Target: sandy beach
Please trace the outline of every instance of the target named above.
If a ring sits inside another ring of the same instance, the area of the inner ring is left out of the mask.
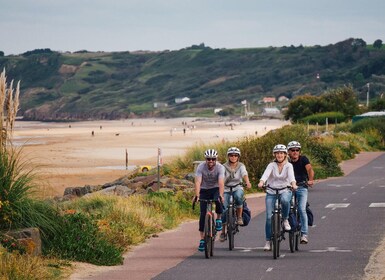
[[[137,165],[157,165],[158,148],[161,148],[162,162],[166,163],[175,157],[183,155],[188,148],[196,144],[207,144],[222,141],[229,141],[238,140],[248,136],[261,136],[273,129],[279,128],[289,123],[281,120],[234,121],[215,119],[178,118],[176,119],[142,119],[107,121],[89,121],[65,123],[16,121],[13,137],[13,144],[22,148],[23,158],[28,160],[38,174],[39,185],[42,186],[42,194],[46,197],[62,195],[66,187],[102,184],[112,181],[126,174],[126,149],[128,154],[128,170]]]

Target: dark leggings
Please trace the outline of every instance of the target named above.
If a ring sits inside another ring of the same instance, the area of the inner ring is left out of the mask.
[[[199,198],[202,199],[214,199],[218,200],[219,194],[219,188],[214,188],[212,189],[201,189],[200,192]],[[199,227],[199,231],[203,232],[204,230],[205,217],[206,213],[207,203],[201,201],[200,204],[200,212]],[[215,201],[216,208],[215,206],[216,211],[214,211],[218,214],[220,214],[223,212],[223,208],[222,204],[218,201],[216,203]]]

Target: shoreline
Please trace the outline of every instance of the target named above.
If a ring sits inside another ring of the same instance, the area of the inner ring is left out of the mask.
[[[89,185],[98,185],[113,181],[127,174],[126,165],[126,150],[127,150],[129,166],[144,165],[157,166],[158,147],[161,149],[162,163],[167,163],[179,156],[183,156],[190,146],[212,144],[222,141],[236,141],[248,137],[261,136],[269,131],[290,124],[286,121],[272,119],[249,121],[233,121],[225,119],[195,118],[178,118],[174,119],[139,119],[104,121],[56,122],[16,121],[12,140],[16,147],[22,147],[22,155],[24,159],[30,162],[38,175],[38,181],[43,197],[62,196],[65,188]]]

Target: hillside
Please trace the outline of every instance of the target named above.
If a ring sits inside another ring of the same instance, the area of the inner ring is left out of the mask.
[[[60,53],[45,49],[30,51],[18,56],[0,56],[0,68],[5,68],[8,79],[21,80],[21,113],[26,119],[37,120],[102,119],[112,119],[130,117],[149,117],[206,116],[213,115],[213,108],[220,107],[228,113],[240,113],[242,100],[247,100],[253,110],[257,110],[259,100],[265,96],[279,97],[283,95],[290,98],[307,93],[317,95],[328,89],[351,84],[357,92],[359,98],[365,101],[367,90],[367,83],[370,82],[370,96],[376,97],[385,91],[385,47],[376,48],[368,45],[361,39],[349,39],[332,45],[307,47],[300,46],[241,49],[213,49],[202,44],[175,51],[151,52],[100,52],[94,53],[83,51],[72,53]],[[175,104],[175,98],[189,97],[190,101],[179,104]],[[168,107],[162,107],[166,102]],[[156,102],[158,107],[154,108]]]

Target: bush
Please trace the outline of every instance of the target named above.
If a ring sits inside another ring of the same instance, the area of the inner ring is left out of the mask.
[[[301,119],[300,121],[303,123],[315,124],[324,125],[326,124],[326,119],[328,119],[328,123],[331,124],[340,123],[346,121],[347,117],[342,113],[340,112],[327,112],[323,113],[320,113],[311,115]]]
[[[385,119],[384,117],[380,117],[376,118],[372,117],[374,118],[368,118],[362,119],[354,123],[353,124],[350,131],[353,133],[361,133],[365,135],[366,135],[368,142],[370,142],[373,147],[384,150],[385,148]]]
[[[45,241],[45,253],[64,259],[87,262],[98,265],[113,265],[122,264],[123,260],[122,255],[123,250],[108,242],[99,232],[97,224],[92,219],[86,215],[81,213],[70,213],[63,216],[57,221],[61,227],[61,233],[58,235],[54,235]]]

